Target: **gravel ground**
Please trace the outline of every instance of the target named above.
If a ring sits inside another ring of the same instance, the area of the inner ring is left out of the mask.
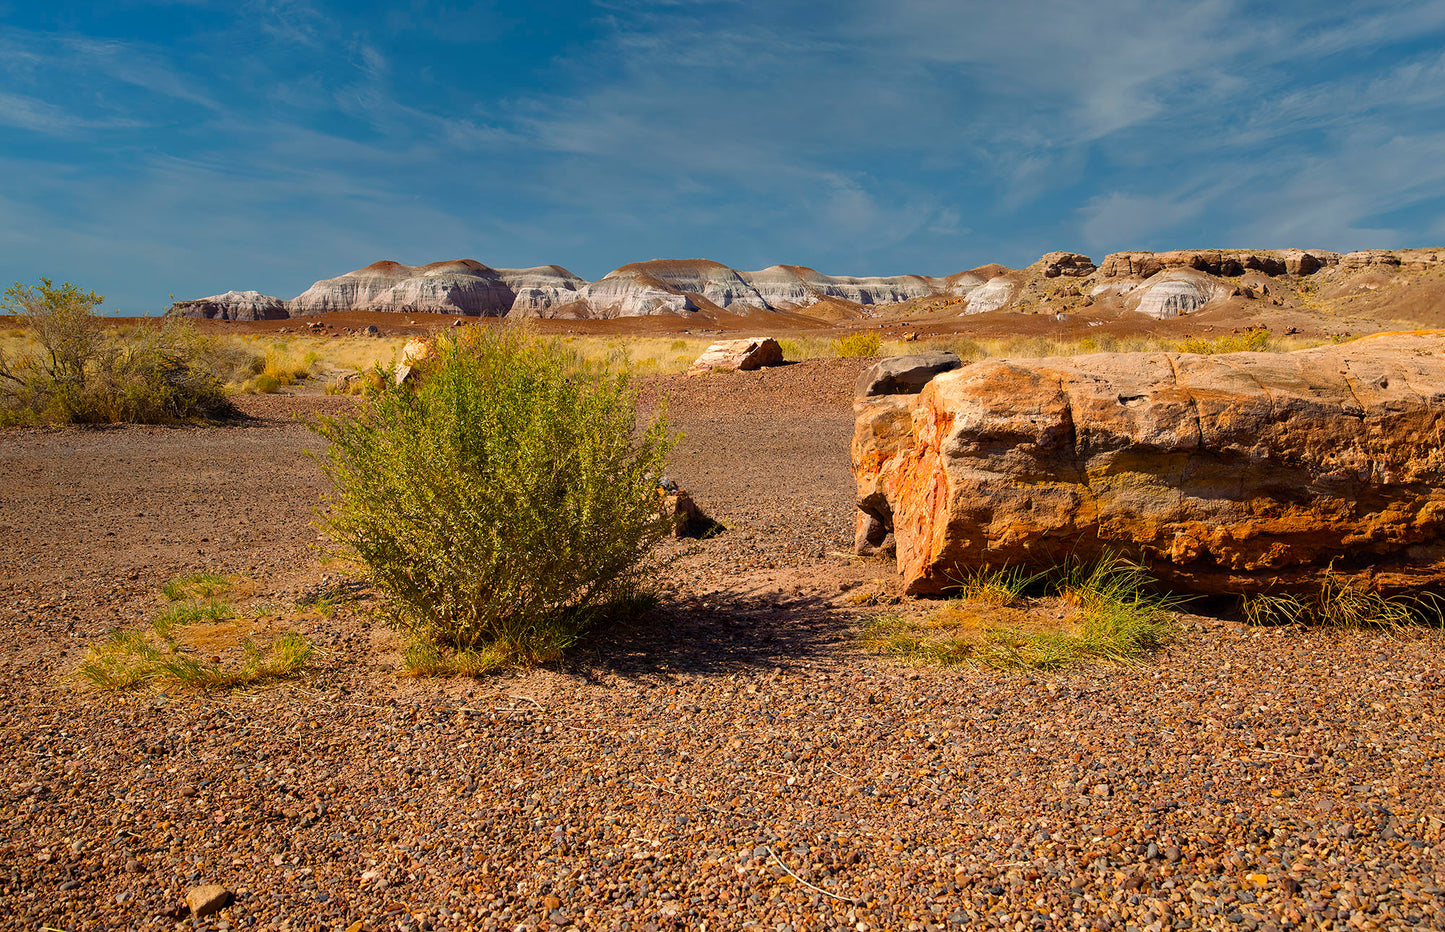
[[[713,540],[669,543],[660,556],[664,606],[629,628],[591,639],[558,667],[471,682],[397,677],[397,638],[374,620],[366,592],[327,617],[295,603],[346,582],[344,568],[320,557],[311,511],[324,486],[309,452],[320,444],[294,417],[346,399],[250,398],[253,423],[227,428],[14,431],[0,434],[0,741],[0,929],[728,929],[1445,928],[1445,771],[1439,638],[1253,631],[1219,618],[1185,615],[1180,639],[1146,666],[1093,668],[1051,677],[906,667],[856,648],[857,591],[887,588],[889,568],[843,555],[852,535],[847,452],[854,361],[826,361],[737,376],[660,380],[672,422],[686,433],[672,471],[728,529]],[[72,676],[86,644],[155,611],[164,580],[202,566],[252,577],[245,599],[272,602],[322,650],[313,673],[272,688],[212,695],[179,691],[97,695]],[[187,914],[186,892],[210,883],[232,892],[230,906],[201,918]]]

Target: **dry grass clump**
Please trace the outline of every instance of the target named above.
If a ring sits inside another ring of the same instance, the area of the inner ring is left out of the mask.
[[[304,670],[314,651],[306,637],[291,631],[274,632],[268,640],[257,641],[258,632],[248,630],[236,608],[212,597],[231,589],[232,578],[204,571],[170,580],[161,591],[171,603],[143,627],[117,631],[104,642],[91,646],[77,673],[98,689],[121,690],[154,683],[206,690],[234,688],[278,679]]]
[[[1201,354],[1213,354],[1243,352],[1269,352],[1272,347],[1272,335],[1266,328],[1251,328],[1241,333],[1226,335],[1214,338],[1200,337],[1190,338],[1177,343],[1178,352]]]
[[[1049,573],[1026,574],[1016,569],[978,573],[963,581],[955,598],[941,609],[920,620],[890,614],[871,621],[862,635],[864,645],[914,662],[1006,669],[1054,669],[1089,661],[1131,662],[1164,644],[1173,635],[1175,598],[1154,593],[1152,580],[1143,568],[1111,554],[1090,565],[1066,567]]]
[[[1433,594],[1384,596],[1363,583],[1340,576],[1330,568],[1324,574],[1317,589],[1301,594],[1258,595],[1244,600],[1244,616],[1249,624],[1265,626],[1288,626],[1397,631],[1424,626],[1445,627],[1445,602]]]

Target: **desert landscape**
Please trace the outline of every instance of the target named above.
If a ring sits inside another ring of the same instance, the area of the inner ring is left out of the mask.
[[[170,314],[258,360],[228,390],[240,417],[216,421],[0,429],[0,616],[9,644],[1,655],[0,925],[19,929],[855,929],[1404,929],[1445,927],[1445,759],[1439,614],[1417,613],[1398,623],[1315,624],[1251,612],[1244,595],[1314,592],[1321,579],[1379,600],[1427,595],[1441,583],[1442,291],[1445,251],[1208,250],[1087,256],[1052,252],[1024,270],[989,266],[947,277],[848,278],[782,265],[752,274],[701,261],[637,262],[590,284],[557,266],[501,271],[471,260],[412,267],[382,261],[284,300],[244,291],[175,303]],[[464,675],[422,675],[373,578],[326,537],[326,444],[314,419],[356,415],[375,403],[365,372],[389,382],[408,345],[521,320],[527,334],[634,365],[643,416],[662,410],[677,439],[666,472],[719,527],[662,541],[647,558],[655,606],[589,632],[556,658]],[[1144,605],[1160,635],[1131,652],[1028,653],[1089,626],[1087,588],[992,596],[985,572],[1098,559],[1091,547],[1141,562],[1176,599]],[[196,675],[106,685],[83,671],[116,635],[169,617],[168,641]],[[782,361],[749,369],[684,373],[715,339],[776,338]],[[212,675],[246,668],[249,646],[286,632],[310,646],[294,666],[236,683]]]

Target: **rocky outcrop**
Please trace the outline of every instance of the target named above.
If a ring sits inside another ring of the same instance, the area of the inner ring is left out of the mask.
[[[852,452],[862,531],[872,521],[895,534],[899,572],[911,593],[937,593],[977,566],[1045,567],[1066,559],[1088,560],[1110,550],[1144,562],[1173,585],[1202,592],[1235,593],[1305,585],[1333,563],[1336,571],[1360,574],[1382,589],[1445,583],[1445,331],[1385,335],[1289,354],[1097,354],[1072,358],[992,359],[934,377],[920,395],[860,399]]]
[[[1123,252],[1107,255],[1099,267],[1098,273],[1101,278],[1148,278],[1162,271],[1176,269],[1190,269],[1216,276],[1233,277],[1254,269],[1270,276],[1285,274],[1308,275],[1326,266],[1338,263],[1342,257],[1336,252],[1288,249],[1276,251],[1226,250],[1183,250],[1163,252]]]
[[[1096,267],[1089,256],[1068,252],[1051,252],[1042,257],[1038,264],[1041,266],[1042,275],[1046,278],[1067,277],[1085,277],[1096,272]]]
[[[699,310],[699,305],[685,293],[636,267],[624,266],[582,289],[581,294],[590,311],[588,316],[602,319],[647,316],[662,314],[680,315]]]
[[[713,342],[704,353],[697,358],[688,371],[688,375],[702,375],[715,371],[748,371],[767,366],[780,365],[784,360],[780,344],[773,338],[752,338]]]
[[[245,321],[286,319],[289,315],[286,302],[274,297],[263,295],[255,291],[229,291],[223,294],[171,304],[166,316],[178,316],[220,320]]]

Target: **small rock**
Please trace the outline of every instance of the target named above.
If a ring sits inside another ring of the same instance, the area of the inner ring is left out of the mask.
[[[543,900],[544,905],[549,912],[557,910],[562,906],[561,899],[554,895],[546,895]]]
[[[232,894],[225,886],[215,884],[193,887],[186,895],[186,902],[193,918],[201,918],[218,912],[231,902]]]

